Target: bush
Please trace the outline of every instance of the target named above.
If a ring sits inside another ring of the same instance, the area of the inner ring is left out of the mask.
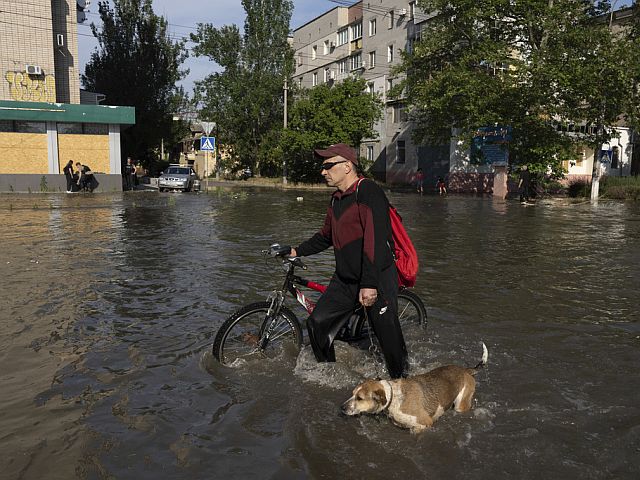
[[[636,176],[621,177],[605,176],[601,181],[601,185],[600,185],[602,197],[606,198],[624,200],[640,200],[640,178]]]
[[[568,185],[567,192],[570,197],[590,197],[591,186],[589,182],[583,181],[574,181]]]

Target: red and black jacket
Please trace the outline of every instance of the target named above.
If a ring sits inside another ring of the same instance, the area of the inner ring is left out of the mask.
[[[296,251],[299,256],[308,256],[322,251],[333,245],[336,264],[336,273],[341,280],[348,283],[359,283],[361,288],[378,288],[380,273],[394,263],[392,252],[392,235],[388,211],[389,203],[382,189],[374,181],[364,180],[353,184],[344,192],[336,191],[332,196],[322,229],[308,240],[296,247]]]

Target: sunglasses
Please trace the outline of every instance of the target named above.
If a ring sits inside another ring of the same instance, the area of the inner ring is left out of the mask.
[[[341,163],[345,163],[347,161],[338,161],[336,162],[326,162],[321,165],[321,170],[325,170],[327,171],[334,167],[336,165]]]

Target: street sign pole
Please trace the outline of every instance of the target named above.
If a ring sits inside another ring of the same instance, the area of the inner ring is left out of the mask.
[[[209,137],[211,132],[216,126],[215,122],[200,122],[203,129],[204,134]],[[209,149],[205,149],[205,160],[204,177],[206,178],[209,174]]]

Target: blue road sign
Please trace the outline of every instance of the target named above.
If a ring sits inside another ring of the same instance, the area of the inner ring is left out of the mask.
[[[201,137],[201,144],[200,149],[203,151],[215,151],[215,137]]]

